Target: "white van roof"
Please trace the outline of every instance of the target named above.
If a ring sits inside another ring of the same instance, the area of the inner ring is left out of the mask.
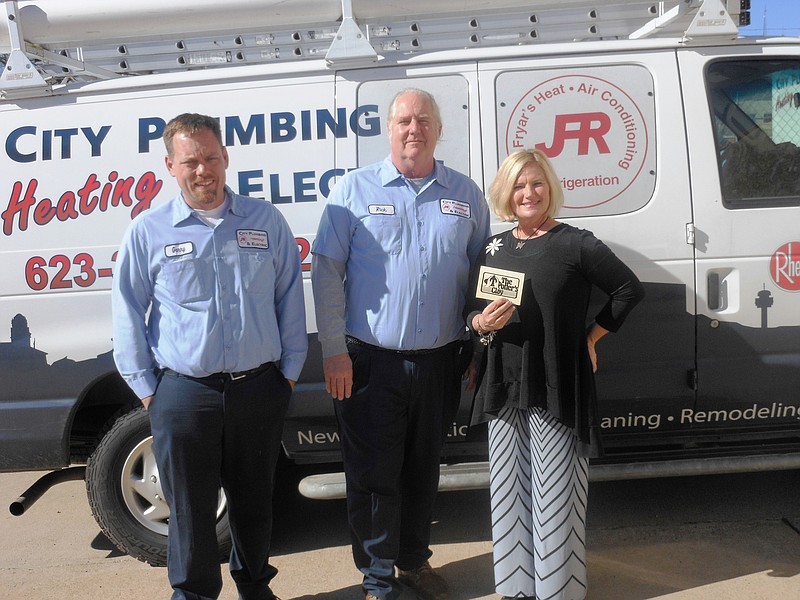
[[[53,84],[241,64],[277,63],[324,57],[331,67],[355,66],[432,51],[485,47],[667,36],[687,39],[710,36],[736,38],[740,19],[740,0],[527,0],[410,0],[378,2],[371,0],[174,0],[166,4],[163,0],[83,0],[79,3],[60,0],[5,1],[8,29],[0,28],[0,62],[6,62],[0,80],[0,91],[6,98],[48,94]]]

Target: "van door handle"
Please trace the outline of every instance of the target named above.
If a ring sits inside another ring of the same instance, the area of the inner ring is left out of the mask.
[[[707,302],[709,310],[717,310],[721,307],[720,294],[720,277],[719,273],[713,271],[708,273],[707,278]]]

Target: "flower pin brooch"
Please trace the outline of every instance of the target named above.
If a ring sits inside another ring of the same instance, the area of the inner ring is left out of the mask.
[[[499,249],[503,244],[499,238],[495,238],[488,244],[485,250],[486,254],[490,254],[493,256]]]

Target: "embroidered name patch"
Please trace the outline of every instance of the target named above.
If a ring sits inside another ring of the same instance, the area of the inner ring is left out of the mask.
[[[178,243],[165,246],[165,253],[166,257],[177,257],[193,253],[194,251],[194,247],[193,242],[190,241],[186,242]]]
[[[450,199],[441,198],[440,201],[440,208],[442,213],[454,215],[464,218],[471,218],[471,206],[466,202]]]
[[[269,248],[268,235],[266,231],[260,230],[237,230],[237,243],[240,248],[248,248],[267,249]]]
[[[395,207],[392,205],[368,205],[369,215],[395,215]]]

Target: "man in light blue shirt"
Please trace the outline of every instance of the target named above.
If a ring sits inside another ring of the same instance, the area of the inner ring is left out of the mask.
[[[387,124],[392,153],[385,161],[350,172],[332,189],[313,247],[312,280],[327,390],[334,396],[347,482],[348,511],[355,564],[364,575],[363,588],[367,600],[397,598],[405,584],[426,600],[448,600],[449,592],[445,581],[430,568],[430,525],[439,475],[439,457],[447,426],[451,424],[460,400],[460,380],[472,353],[462,341],[465,336],[464,307],[470,269],[489,234],[489,212],[481,191],[469,178],[434,161],[434,149],[443,129],[435,99],[423,90],[409,89],[397,94],[390,106]]]
[[[168,572],[174,599],[217,599],[222,586],[215,528],[219,486],[225,488],[233,545],[229,566],[242,600],[269,600],[275,598],[268,584],[278,571],[269,564],[273,481],[283,423],[294,383],[298,378],[306,356],[307,339],[299,253],[295,239],[280,212],[268,202],[236,195],[225,184],[228,157],[217,121],[204,115],[182,114],[165,125],[166,165],[182,191],[168,203],[140,214],[129,226],[118,254],[113,289],[114,355],[119,372],[149,411],[156,459],[163,489],[169,505]]]

